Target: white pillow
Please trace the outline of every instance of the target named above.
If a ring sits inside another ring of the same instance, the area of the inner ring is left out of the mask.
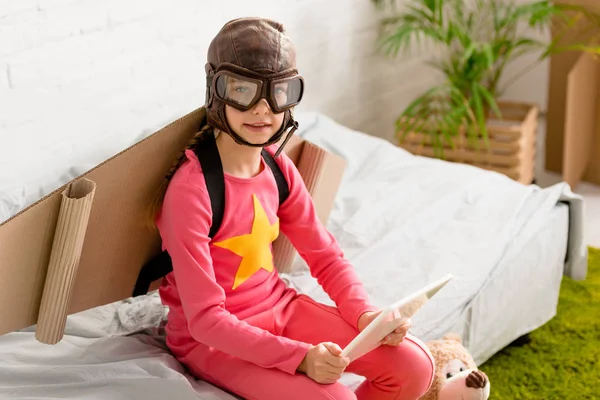
[[[55,177],[50,173],[43,177],[33,180],[24,184],[12,184],[9,182],[1,182],[0,189],[0,223],[2,223],[27,207],[33,204],[75,178],[88,171],[96,165],[88,163],[72,166]]]
[[[313,128],[317,124],[319,117],[319,113],[315,112],[306,111],[296,112],[295,111],[294,116],[295,120],[299,123],[299,129],[294,133],[302,138],[306,133],[308,131]]]
[[[22,186],[12,186],[3,184],[0,190],[0,223],[1,223],[10,218],[24,208],[26,193],[26,187]]]

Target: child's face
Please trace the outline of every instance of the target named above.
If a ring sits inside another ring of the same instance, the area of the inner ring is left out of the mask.
[[[284,117],[284,113],[274,113],[265,99],[261,99],[254,107],[246,111],[242,111],[225,104],[225,114],[231,129],[249,143],[258,144],[267,142],[281,127]],[[235,101],[241,103],[247,102],[242,97],[246,95],[243,90],[238,88],[240,90],[228,90],[230,96]],[[283,88],[276,92],[276,100],[285,103],[284,99],[278,99],[286,94]],[[242,96],[239,98],[234,96]]]

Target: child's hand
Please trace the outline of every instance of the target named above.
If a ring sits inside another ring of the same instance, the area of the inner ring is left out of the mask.
[[[382,344],[392,346],[398,346],[402,341],[406,335],[411,326],[410,319],[406,319],[402,324],[391,333],[386,336],[382,341]]]
[[[310,348],[302,362],[298,368],[298,371],[302,372],[315,381],[321,384],[330,384],[334,383],[341,378],[342,374],[349,363],[349,358],[340,356],[342,349],[336,344],[328,342],[324,342]]]
[[[396,346],[400,344],[406,335],[411,326],[410,319],[407,319],[391,333],[384,338],[381,343],[385,345]],[[358,324],[359,331],[364,330],[371,322],[377,318],[381,311],[376,312],[367,312],[362,315],[359,319]],[[400,318],[399,312],[395,311],[394,314],[394,318]]]
[[[380,311],[375,312],[373,311],[369,311],[364,313],[360,316],[360,317],[358,321],[358,328],[359,332],[361,332],[382,312]]]

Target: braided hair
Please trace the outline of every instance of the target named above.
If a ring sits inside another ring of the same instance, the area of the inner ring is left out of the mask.
[[[185,159],[185,151],[189,149],[195,149],[198,143],[204,136],[204,135],[213,134],[213,127],[207,124],[199,130],[200,131],[195,134],[186,145],[184,149],[180,153],[165,177],[154,199],[149,208],[146,221],[150,229],[155,230],[156,228],[155,219],[162,206],[165,195],[170,181],[178,169]]]

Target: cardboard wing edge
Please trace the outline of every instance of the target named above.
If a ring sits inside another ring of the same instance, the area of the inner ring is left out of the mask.
[[[346,160],[310,142],[304,141],[300,156],[293,159],[307,189],[313,200],[317,215],[322,224],[327,224],[346,166]],[[285,235],[280,235],[273,245],[274,251],[274,261],[279,272],[286,273],[294,273],[294,259],[297,253],[290,241]]]

